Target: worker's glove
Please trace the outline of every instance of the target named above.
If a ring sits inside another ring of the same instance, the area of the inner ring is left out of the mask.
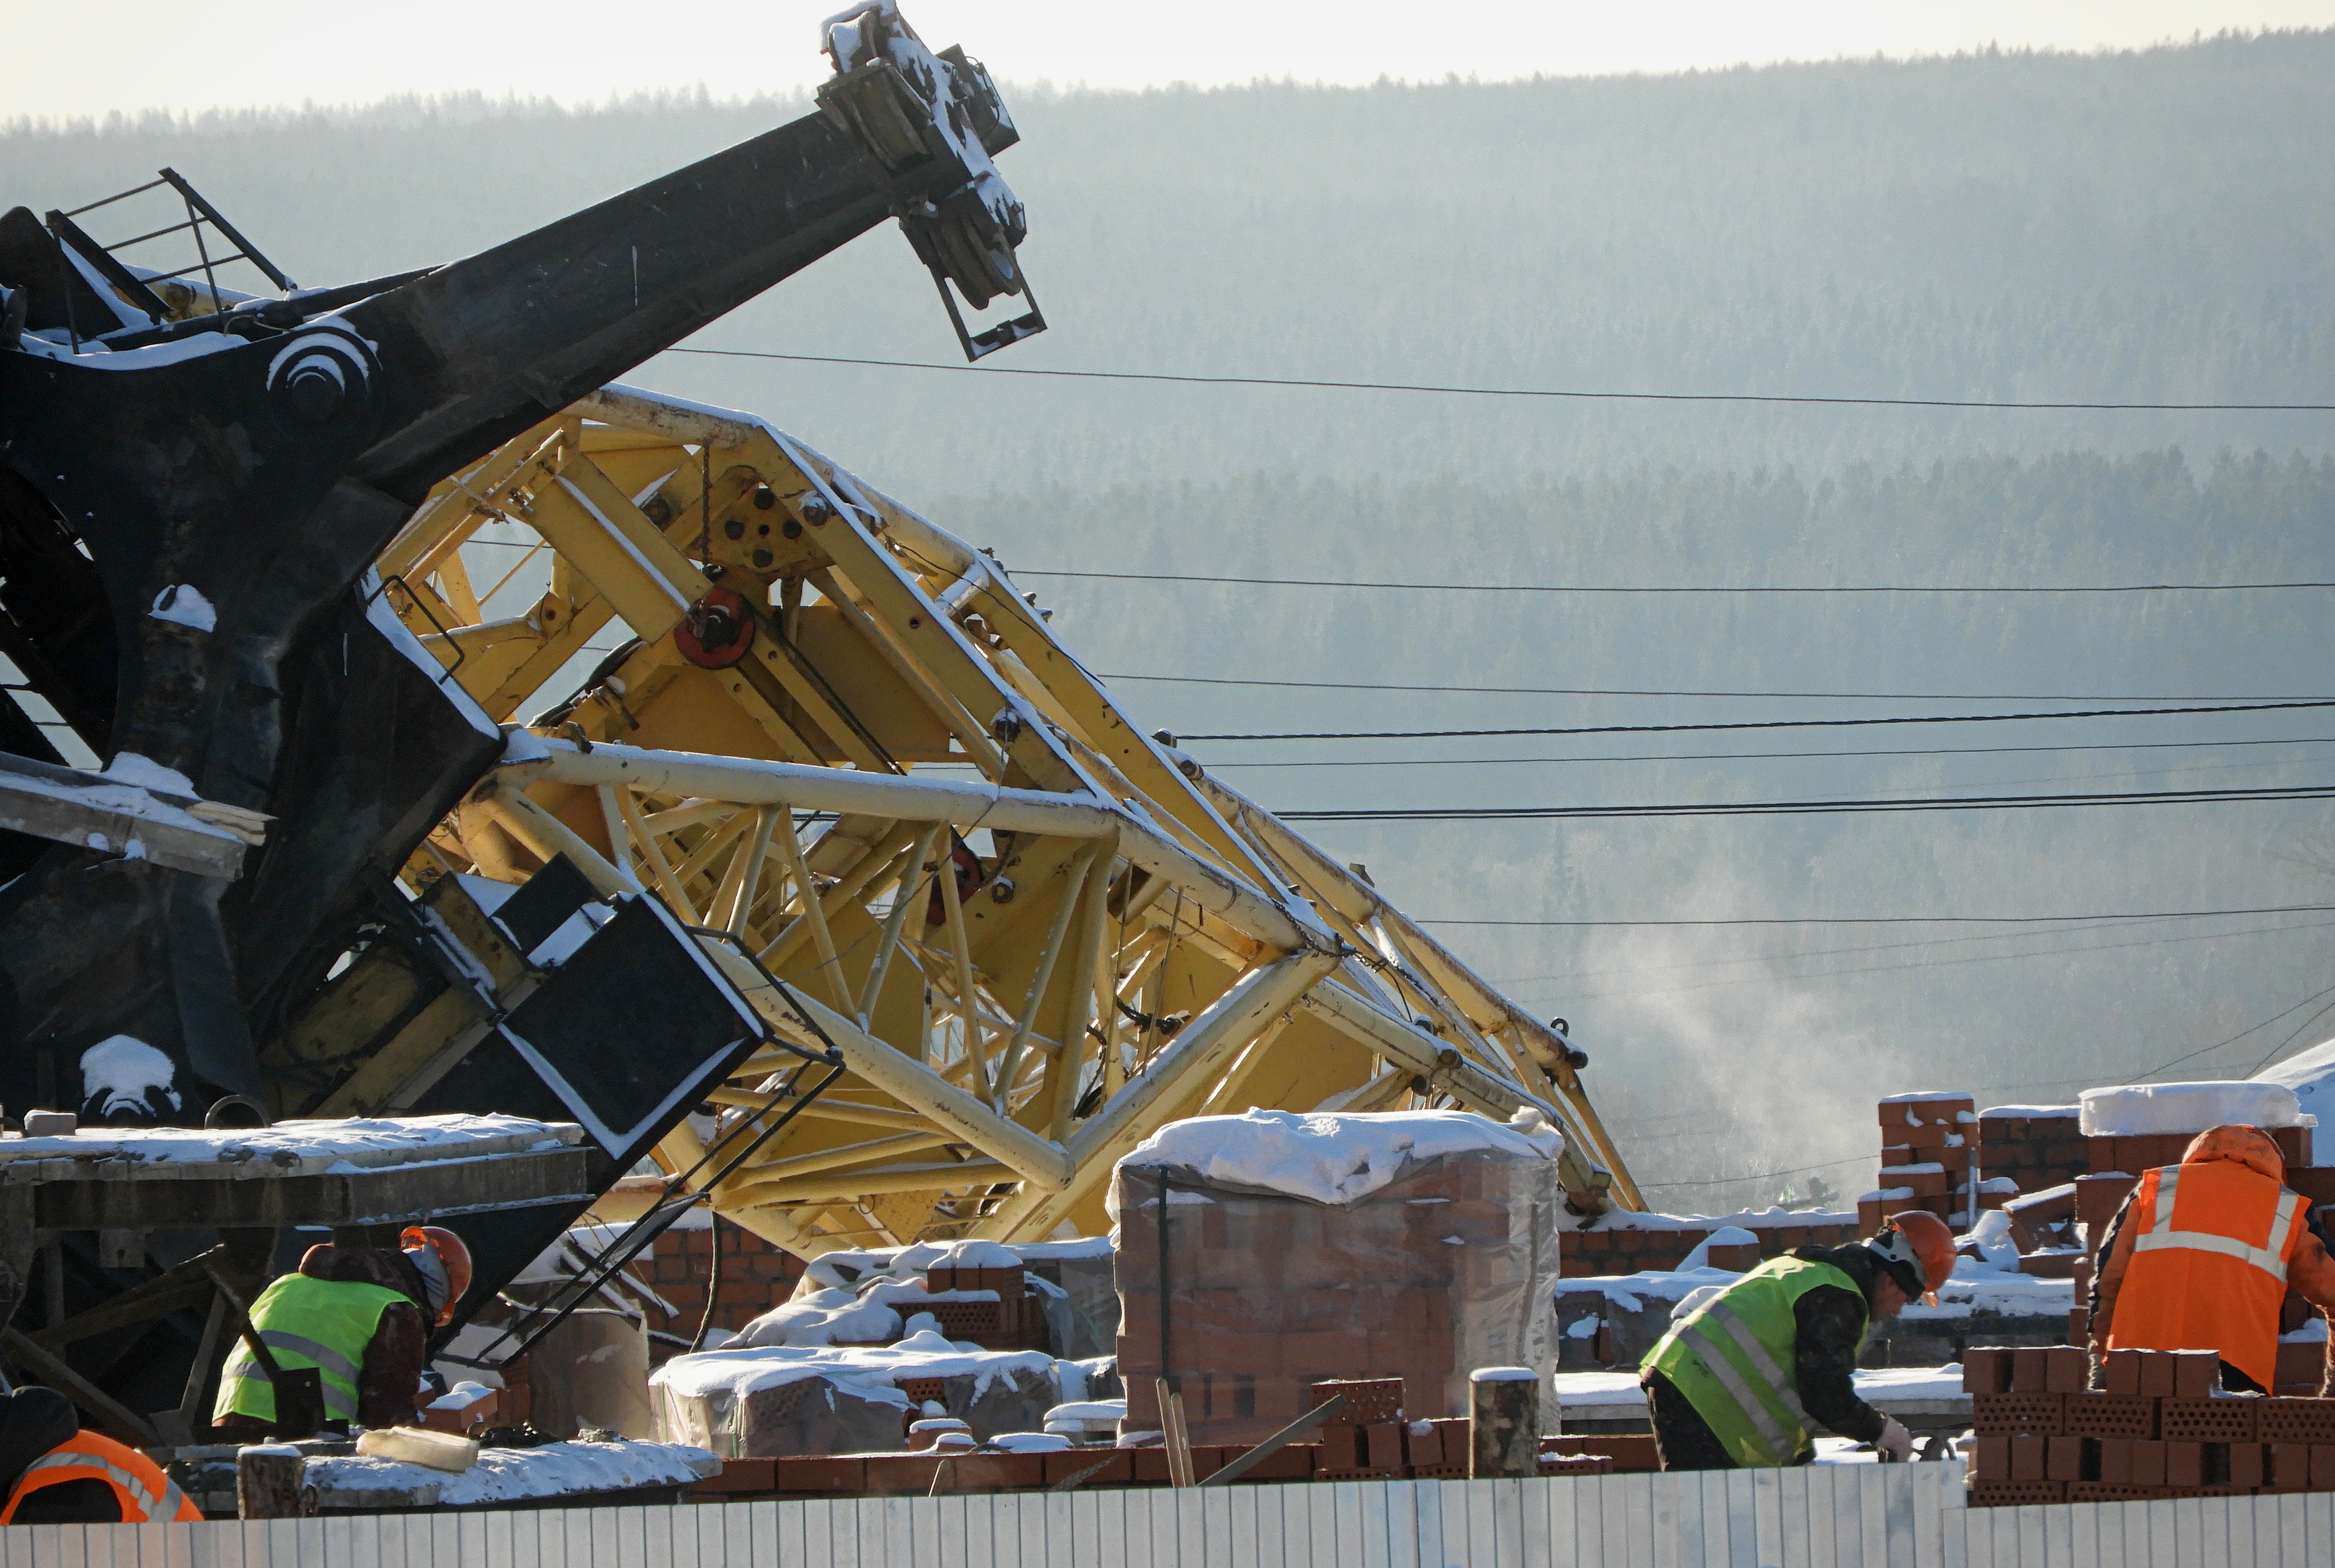
[[[1888,1418],[1875,1443],[1881,1463],[1907,1463],[1912,1459],[1914,1444],[1912,1436],[1905,1427],[1894,1418]]]

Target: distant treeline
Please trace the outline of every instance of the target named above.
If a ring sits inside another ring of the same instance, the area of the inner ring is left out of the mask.
[[[2335,403],[2335,32],[2307,31],[2101,56],[2001,53],[1598,80],[1103,93],[1007,90],[1027,139],[1002,162],[1032,212],[1026,260],[1053,330],[993,364],[1514,387],[2012,400]],[[1020,568],[1539,584],[2020,584],[2335,578],[2335,415],[1783,409],[1077,382],[671,355],[635,380],[766,414]],[[1529,727],[1986,709],[1910,699],[1519,697],[1144,683],[1137,673],[1387,684],[2104,696],[2327,694],[2328,594],[2050,598],[1508,597],[1079,582],[1025,576],[1076,649],[1151,722],[1181,731]],[[1452,944],[1590,1045],[1591,1081],[1645,1181],[1692,1182],[1871,1154],[1874,1094],[1929,1086],[2044,1099],[2233,1040],[2172,1070],[2239,1073],[2312,1021],[2330,956],[2323,915],[1993,935],[1964,928],[1451,929]],[[2327,902],[2332,812],[2287,805],[1887,817],[1325,829],[1317,837],[1422,915],[1529,918],[2214,908]],[[71,208],[175,166],[305,284],[354,279],[472,252],[809,111],[799,98],[725,104],[676,93],[592,109],[469,98],[0,131],[1,201]],[[2234,785],[2328,779],[2325,720],[2311,711],[2259,718],[1434,742],[1211,743],[1195,749],[1271,805],[1662,800]],[[928,280],[896,235],[867,237],[708,330],[705,345],[947,363],[957,352]],[[2265,740],[2294,746],[1749,760],[1740,753]],[[1238,761],[1643,755],[1662,762],[1234,769]],[[1673,1206],[1718,1211],[1775,1192],[1775,1180],[1657,1193]],[[1854,1166],[1823,1173],[1852,1194],[1870,1179]]]

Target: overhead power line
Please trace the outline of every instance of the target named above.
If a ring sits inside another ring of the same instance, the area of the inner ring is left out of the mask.
[[[2232,583],[2172,582],[2108,585],[1990,586],[1986,585],[1694,586],[1532,585],[1323,579],[1058,570],[1022,568],[1012,575],[1023,577],[1199,584],[1248,586],[1499,594],[1633,595],[2109,595],[2324,589],[2335,586],[2335,580],[2258,581]]]
[[[2115,695],[2018,692],[1889,692],[1824,691],[1751,691],[1721,689],[1547,688],[1287,680],[1282,679],[1213,677],[1104,673],[1100,680],[1193,685],[1443,694],[1603,696],[1886,701],[2057,701],[2140,702],[2246,702],[2248,698],[2146,695]]]
[[[1809,760],[2048,753],[2094,750],[2133,750],[2335,744],[2335,737],[2311,738],[2117,743],[2069,743],[2035,746],[1848,750],[1774,752],[1626,754],[1610,756],[1311,760],[1209,762],[1209,770],[1277,769],[1457,767],[1661,762],[1700,760]]]
[[[683,354],[982,375],[1226,386],[1258,386],[1568,401],[1875,407],[2059,411],[2146,411],[2166,412],[2241,411],[2335,412],[2335,403],[2170,402],[1988,400],[1713,392],[1678,392],[1499,387],[1284,377],[1211,375],[991,365],[978,366],[858,357],[691,347],[665,350]]]
[[[1579,927],[1703,927],[1899,924],[2049,924],[2065,923],[2155,921],[2295,913],[2335,913],[2335,905],[2318,905],[2225,909],[1993,916],[1962,915],[1699,918],[1695,919],[1451,919],[1419,918],[1416,923],[1424,925],[1485,927],[1565,928]]]
[[[1668,724],[1495,728],[1439,731],[1304,732],[1252,732],[1190,734],[1180,737],[1181,741],[1211,741],[1440,739],[1765,730],[1801,728],[1960,723],[2198,714],[2335,707],[2335,700],[2282,700],[2253,703],[2212,704],[1972,715],[1939,715],[1722,721]]]
[[[1729,1187],[1739,1181],[1775,1181],[1778,1176],[1804,1176],[1811,1171],[1832,1171],[1845,1165],[1873,1165],[1876,1158],[1870,1155],[1850,1155],[1846,1159],[1826,1159],[1823,1165],[1797,1165],[1787,1171],[1755,1171],[1748,1176],[1711,1176],[1709,1181],[1647,1181],[1639,1185],[1645,1193],[1666,1193],[1671,1187]]]
[[[1558,806],[1504,808],[1370,808],[1347,809],[1276,810],[1274,815],[1285,821],[1348,822],[1380,821],[1469,821],[1810,815],[1982,809],[1986,810],[2253,801],[2284,801],[2335,798],[2335,785],[2283,788],[1985,797],[1939,797],[1867,799],[1824,799],[1607,806]]]

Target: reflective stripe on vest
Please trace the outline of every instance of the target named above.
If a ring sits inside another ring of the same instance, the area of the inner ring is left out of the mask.
[[[2280,1306],[2287,1292],[2288,1261],[2306,1228],[2307,1201],[2273,1177],[2237,1161],[2214,1159],[2145,1172],[2132,1199],[2130,1253],[2106,1341],[2109,1350],[2210,1350],[2265,1389],[2276,1383]]]
[[[360,1418],[360,1385],[363,1358],[385,1311],[392,1305],[414,1303],[402,1292],[365,1282],[322,1281],[290,1273],[274,1281],[252,1305],[251,1321],[261,1342],[286,1370],[314,1367],[319,1371],[324,1408],[328,1418],[354,1422]],[[235,1415],[272,1422],[276,1415],[272,1384],[246,1343],[238,1343],[223,1368],[214,1420]]]
[[[2148,1233],[2136,1239],[2135,1252],[2184,1250],[2211,1253],[2236,1259],[2263,1271],[2283,1286],[2289,1273],[2284,1249],[2302,1199],[2291,1190],[2283,1192],[2276,1205],[2267,1238],[2270,1246],[2256,1246],[2238,1239],[2209,1232],[2173,1228],[2179,1167],[2169,1167],[2159,1181],[2155,1223]]]
[[[1749,1467],[1792,1464],[1810,1442],[1809,1422],[1788,1363],[1797,1336],[1796,1302],[1811,1290],[1831,1286],[1862,1296],[1848,1274],[1830,1264],[1783,1256],[1763,1264],[1674,1326],[1642,1363],[1651,1371],[1660,1372],[1686,1398],[1735,1462]]]
[[[113,1487],[121,1502],[125,1523],[167,1522],[200,1517],[199,1512],[161,1470],[139,1454],[96,1434],[82,1433],[29,1465],[0,1515],[0,1524],[12,1523],[17,1507],[29,1494],[44,1486],[87,1477],[105,1480]],[[140,1465],[152,1474],[144,1476],[130,1466]],[[140,1517],[129,1517],[133,1509]]]

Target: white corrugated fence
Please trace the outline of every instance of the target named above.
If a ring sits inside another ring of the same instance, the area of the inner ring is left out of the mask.
[[[1924,1465],[1507,1481],[1421,1481],[715,1504],[673,1506],[354,1515],[296,1521],[140,1525],[28,1525],[0,1528],[0,1568],[2325,1568],[2335,1560],[2335,1493],[1965,1511],[1958,1466]]]

